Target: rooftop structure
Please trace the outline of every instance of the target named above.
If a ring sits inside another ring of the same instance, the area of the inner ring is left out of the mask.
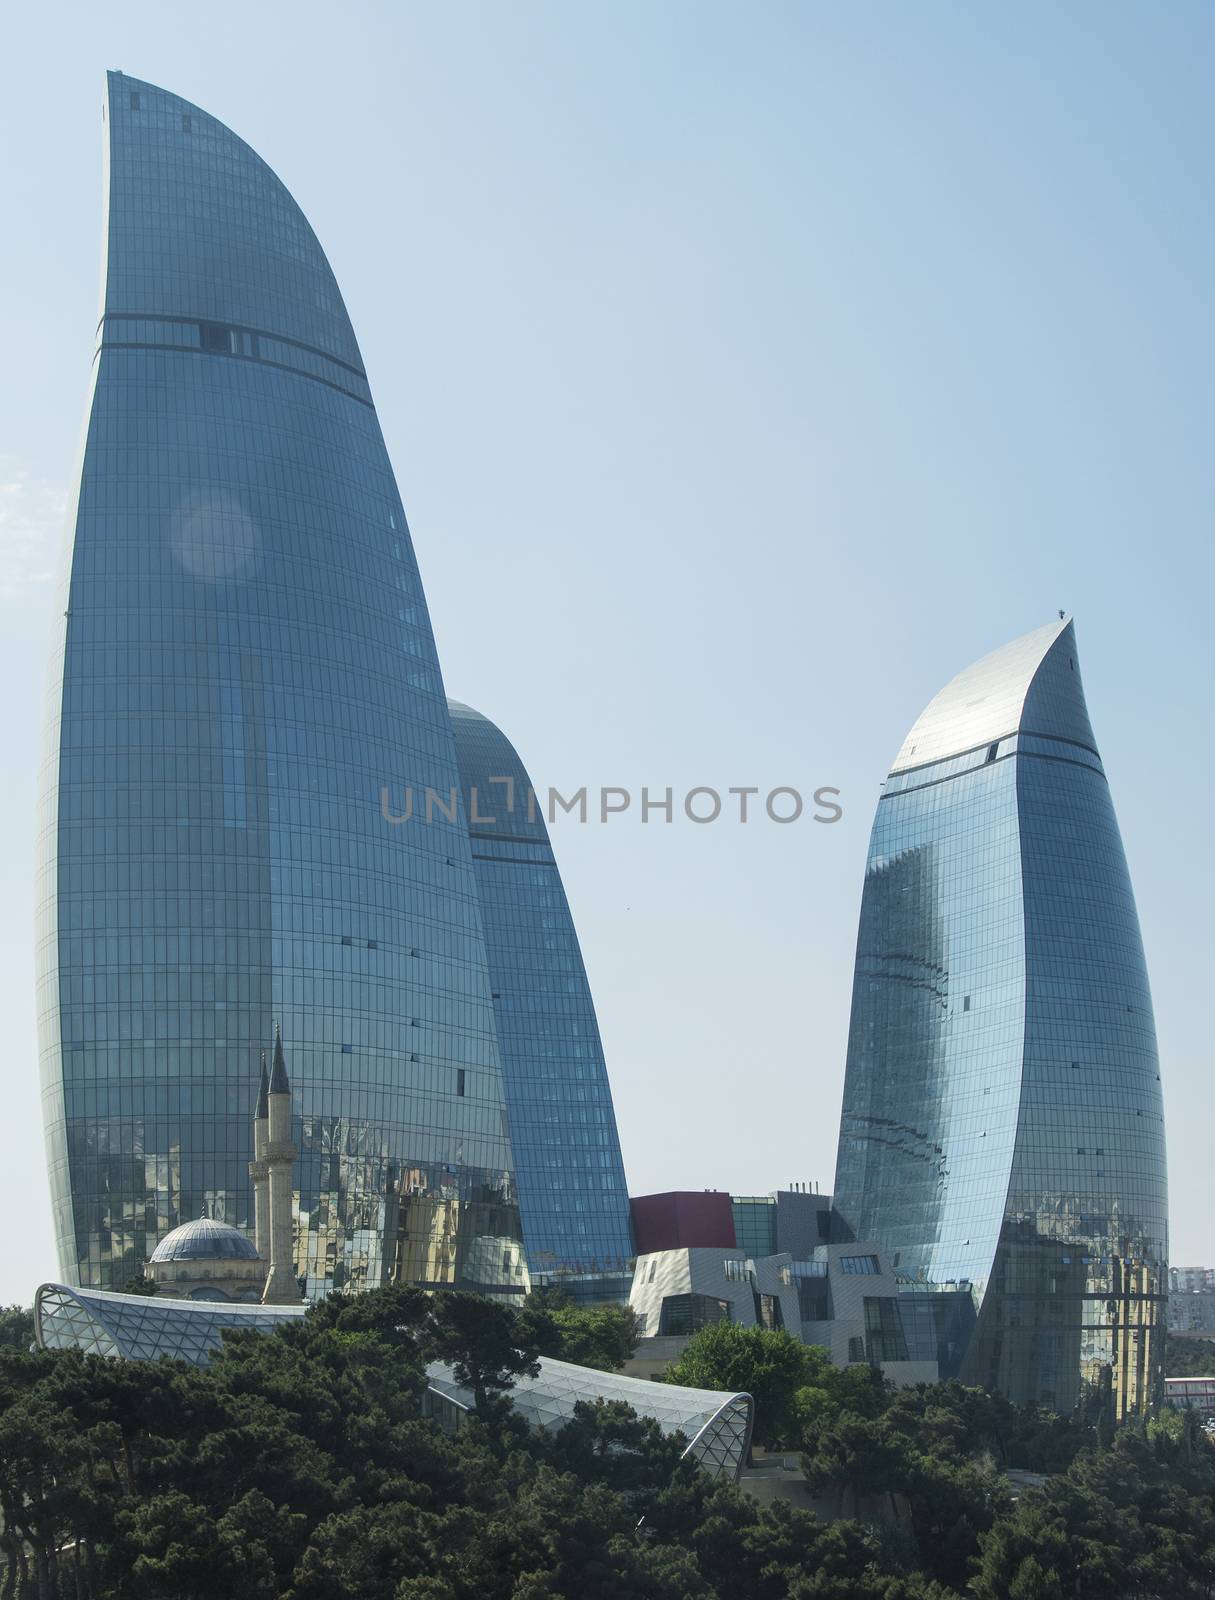
[[[630,1201],[637,1253],[646,1255],[669,1249],[708,1247],[733,1249],[736,1242],[731,1196],[725,1191],[705,1190],[701,1191],[672,1191],[634,1197]]]
[[[240,1302],[260,1302],[266,1275],[266,1264],[251,1240],[241,1230],[208,1217],[182,1224],[161,1239],[148,1261],[146,1273],[156,1284],[160,1294],[196,1300]]]
[[[261,1257],[253,1243],[238,1229],[231,1225],[208,1218],[204,1218],[182,1224],[161,1239],[149,1259],[154,1264],[208,1261],[260,1261]]]

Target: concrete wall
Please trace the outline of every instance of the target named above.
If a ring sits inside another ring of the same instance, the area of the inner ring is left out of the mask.
[[[813,1257],[815,1249],[824,1244],[827,1238],[826,1227],[819,1222],[819,1217],[830,1218],[831,1196],[795,1190],[776,1192],[776,1240],[778,1252],[787,1252],[796,1260],[807,1260]]]

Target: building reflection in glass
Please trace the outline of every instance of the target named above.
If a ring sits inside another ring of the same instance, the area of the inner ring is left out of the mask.
[[[577,1294],[579,1275],[620,1275],[625,1295],[633,1250],[628,1195],[610,1086],[592,997],[576,931],[543,815],[544,790],[533,800],[530,776],[511,743],[494,723],[465,704],[449,701],[483,921],[530,1273],[545,1281],[562,1282]]]
[[[968,1290],[976,1317],[966,1339],[943,1341],[961,1378],[1064,1411],[1085,1403],[1119,1418],[1141,1411],[1159,1388],[1167,1285],[1167,1205],[1163,1114],[1152,1008],[1136,910],[1107,782],[1087,716],[1072,624],[1063,620],[1013,642],[962,673],[937,696],[911,731],[886,781],[872,832],[860,921],[835,1203],[844,1228],[887,1249],[912,1292]]]
[[[172,1226],[205,1215],[251,1231],[250,1123],[263,1051],[281,1020],[296,1098],[296,1267],[310,1289],[375,1286],[388,1271],[518,1291],[520,1230],[487,961],[467,831],[458,817],[393,828],[381,813],[382,788],[450,794],[459,783],[451,724],[412,543],[353,330],[325,255],[291,195],[252,149],[199,108],[152,85],[111,72],[106,93],[107,221],[102,313],[69,559],[51,666],[39,826],[38,1008],[46,1137],[61,1271],[69,1284],[122,1288]],[[401,1173],[417,1171],[418,1215],[402,1206]]]

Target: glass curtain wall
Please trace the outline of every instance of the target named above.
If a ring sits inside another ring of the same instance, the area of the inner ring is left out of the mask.
[[[886,782],[873,827],[861,910],[835,1202],[845,1233],[879,1243],[910,1287],[970,1293],[978,1321],[957,1354],[956,1369],[968,1380],[1066,1412],[1082,1401],[1121,1417],[1141,1411],[1158,1390],[1167,1259],[1167,1203],[1162,1099],[1150,995],[1136,911],[1108,785],[1085,708],[1072,625],[1062,620],[998,650],[947,685],[913,728]]]
[[[594,1299],[602,1274],[617,1276],[619,1297],[627,1298],[633,1250],[628,1195],[609,1081],[591,992],[575,928],[543,816],[544,791],[533,800],[530,778],[512,744],[495,724],[468,706],[452,700],[450,706],[475,875],[483,918],[528,1258],[533,1276],[563,1284],[577,1299]]]
[[[312,1292],[394,1278],[517,1291],[524,1285],[518,1211],[479,905],[467,835],[458,818],[401,824],[405,791],[449,793],[458,782],[451,726],[411,539],[352,328],[326,257],[293,198],[254,151],[208,114],[155,86],[111,72],[106,97],[107,206],[102,302],[77,502],[51,663],[39,826],[38,1000],[45,1121],[61,1270],[71,1285],[122,1286],[175,1224],[204,1215],[251,1228],[250,1131],[261,1053],[281,1021],[297,1114],[296,1268]]]

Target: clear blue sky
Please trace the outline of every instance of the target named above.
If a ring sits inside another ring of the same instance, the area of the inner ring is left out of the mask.
[[[2,1298],[23,1297],[54,1271],[38,1105],[31,946],[33,809],[52,565],[82,417],[98,294],[102,69],[115,66],[184,94],[227,122],[272,164],[309,215],[347,297],[413,530],[449,690],[501,723],[541,784],[839,786],[846,814],[839,826],[562,825],[554,833],[600,1012],[632,1191],[678,1186],[755,1190],[832,1176],[861,874],[878,782],[923,703],[970,659],[1067,609],[1075,614],[1088,697],[1131,861],[1153,978],[1169,1124],[1175,1262],[1215,1260],[1210,1214],[1211,1058],[1210,646],[1215,243],[1211,195],[1215,10],[1206,5],[682,4],[25,6],[7,14],[2,136],[4,379],[0,400],[0,640],[6,689],[0,816],[0,993],[5,1031]]]

